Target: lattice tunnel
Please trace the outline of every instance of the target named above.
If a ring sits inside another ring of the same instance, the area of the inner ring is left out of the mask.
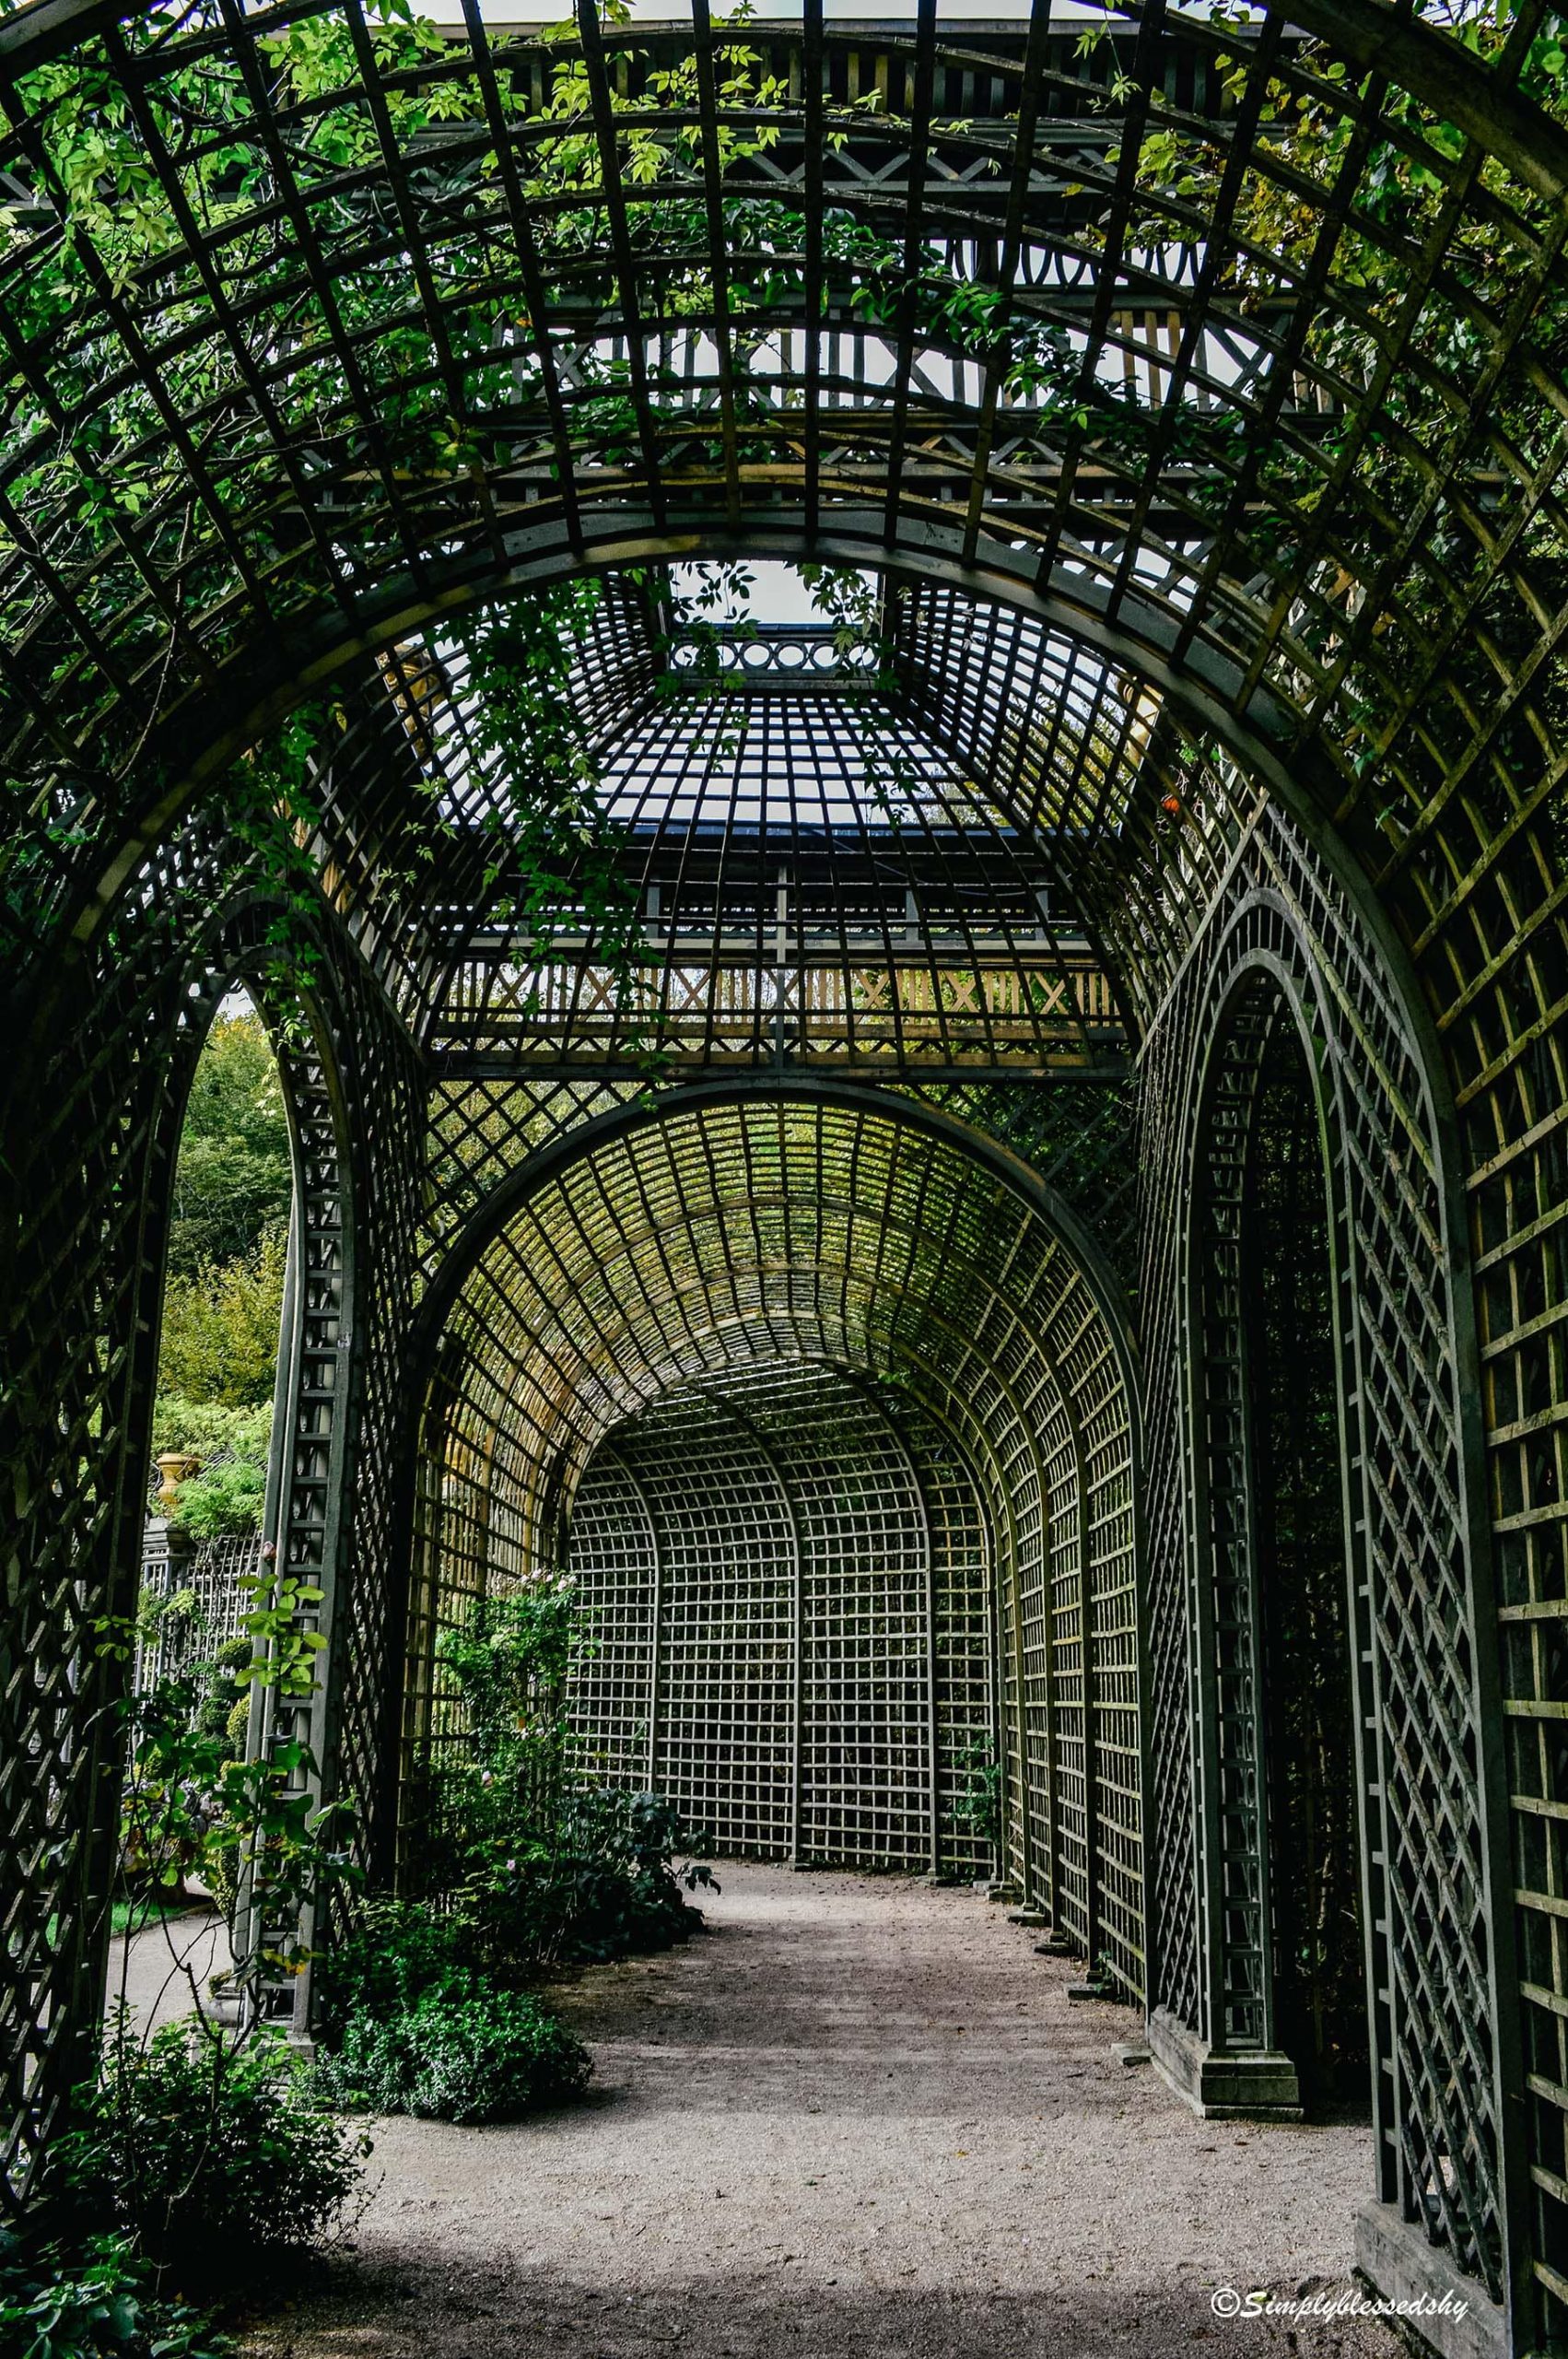
[[[688,1825],[718,1849],[813,1864],[974,1873],[991,1865],[989,1848],[959,1821],[994,1740],[992,1550],[977,1492],[954,1450],[911,1402],[822,1367],[679,1391],[606,1438],[590,1462],[572,1503],[568,1558],[597,1648],[577,1683],[572,1713],[584,1765],[670,1795]]]
[[[428,1402],[406,1760],[415,1785],[465,1741],[435,1642],[479,1595],[568,1563],[583,1581],[599,1651],[582,1672],[575,1710],[588,1763],[616,1781],[667,1790],[719,1844],[773,1856],[956,1871],[992,1854],[960,1830],[966,1786],[1002,1771],[1004,1866],[1024,1895],[1052,1907],[1112,1988],[1143,1995],[1140,1662],[1133,1576],[1135,1415],[1130,1357],[1114,1279],[1071,1213],[1001,1154],[981,1162],[943,1118],[887,1101],[784,1090],[769,1104],[741,1091],[681,1110],[601,1117],[560,1171],[493,1231],[442,1322]]]
[[[94,1649],[99,1618],[133,1600],[178,1111],[205,1022],[237,977],[276,1028],[297,1140],[297,1219],[271,1536],[321,1579],[331,1685],[292,1725],[362,1811],[364,1860],[391,1878],[420,1766],[459,1757],[465,1741],[433,1646],[444,1620],[576,1547],[601,1624],[578,1701],[584,1743],[603,1776],[678,1785],[720,1838],[819,1855],[965,1864],[955,1785],[968,1743],[990,1743],[1001,1775],[1003,1869],[1112,1986],[1143,1996],[1163,2068],[1199,2100],[1282,2085],[1268,1568],[1281,1563],[1250,1359],[1259,1140],[1289,1045],[1296,1113],[1323,1166],[1316,1342],[1340,1478],[1352,1797],[1376,2143],[1365,2259],[1380,2283],[1447,2271],[1495,2349],[1568,2335],[1568,827],[1563,703],[1568,154],[1550,10],[1466,21],[1482,51],[1385,0],[1294,0],[1241,23],[1129,4],[1087,43],[1044,6],[871,28],[803,0],[800,22],[749,26],[740,108],[720,98],[729,38],[696,9],[688,25],[374,26],[357,4],[47,0],[0,19],[0,761],[17,841],[2,898],[10,1095],[2,1158],[6,1321],[0,1973],[7,2201],[20,2203],[81,2077],[102,1978],[115,1820],[115,1678]],[[603,871],[564,860],[543,925],[524,889],[515,780],[487,728],[472,627],[562,594],[562,694]],[[869,650],[823,628],[693,631],[669,569],[745,557],[874,577]],[[321,722],[284,874],[258,854],[279,724]],[[74,88],[104,92],[135,202],[76,186]],[[326,85],[298,88],[278,63],[327,22]],[[874,1547],[823,1431],[855,1437]],[[755,1695],[715,1675],[703,1648],[727,1627]],[[721,1465],[733,1515],[681,1472]],[[618,968],[603,898],[630,918]]]

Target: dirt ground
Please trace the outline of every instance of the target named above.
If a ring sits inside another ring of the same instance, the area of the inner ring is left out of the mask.
[[[559,1999],[596,2056],[595,2091],[587,2105],[511,2127],[469,2130],[397,2119],[377,2125],[372,2194],[349,2242],[315,2284],[246,2330],[242,2347],[256,2359],[625,2359],[665,2347],[701,2359],[1071,2359],[1080,2354],[1304,2353],[1393,2359],[1394,2335],[1375,2322],[1214,2318],[1212,2289],[1349,2287],[1352,2213],[1371,2188],[1369,2129],[1199,2123],[1142,2067],[1129,2068],[1113,2052],[1137,2032],[1127,2010],[1066,1999],[1072,1966],[1034,1954],[1035,1936],[972,1891],[729,1863],[704,1936],[672,1956],[587,1971]]]

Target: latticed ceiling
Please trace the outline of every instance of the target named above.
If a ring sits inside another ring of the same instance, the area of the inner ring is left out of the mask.
[[[1225,745],[1303,809],[1334,810],[1402,904],[1411,936],[1492,932],[1472,881],[1479,846],[1557,777],[1534,757],[1558,732],[1525,687],[1555,644],[1560,455],[1540,408],[1568,139],[1513,88],[1527,32],[1473,89],[1456,86],[1440,36],[1362,0],[1331,10],[1342,53],[1398,76],[1362,85],[1272,14],[1239,28],[1130,8],[1096,47],[1039,7],[1014,28],[943,28],[937,8],[875,40],[806,8],[802,28],[616,29],[585,6],[572,36],[420,26],[224,1],[122,13],[66,0],[0,28],[1,165],[18,206],[0,285],[15,385],[0,477],[7,759],[48,820],[29,886],[89,933],[142,840],[287,703],[332,680],[396,707],[399,651],[478,600],[561,574],[729,548],[882,566],[921,587],[895,616],[902,701],[987,782],[1072,815],[1096,853],[1084,875],[1062,845],[1063,917],[1112,946],[1123,1000],[1156,1001],[1180,902],[1200,900],[1236,813]],[[323,863],[356,874],[357,918],[405,974],[428,971],[404,888],[410,813],[387,800],[387,739],[378,734],[376,808],[326,792]],[[73,74],[88,67],[111,89],[120,201],[72,215]],[[1309,111],[1316,177],[1276,133],[1293,108]],[[625,704],[649,686],[645,647],[614,691]]]
[[[1110,1307],[1097,1300],[1076,1226],[1059,1205],[1050,1218],[1030,1204],[1027,1173],[977,1163],[954,1127],[909,1107],[820,1101],[786,1092],[618,1120],[502,1225],[466,1276],[442,1324],[435,1414],[456,1438],[449,1471],[458,1485],[482,1485],[487,1548],[504,1527],[519,1565],[555,1558],[559,1526],[582,1468],[605,1433],[668,1390],[755,1363],[804,1357],[898,1379],[988,1454],[980,1402],[994,1394],[1006,1422],[1024,1415],[1013,1381],[1030,1404],[1077,1389],[1129,1446],[1123,1348]],[[1051,1339],[1068,1338],[1059,1365]]]
[[[859,1069],[1056,1067],[1114,1070],[1125,1034],[1110,979],[1082,930],[1059,872],[1062,814],[1000,804],[896,698],[865,681],[825,630],[737,635],[717,687],[674,667],[627,717],[586,730],[599,814],[591,857],[567,863],[546,917],[475,923],[473,880],[506,840],[506,791],[491,762],[464,761],[462,686],[451,683],[453,726],[432,716],[430,766],[462,816],[436,880],[436,910],[424,920],[440,982],[425,1029],[432,1051],[473,1068],[612,1066],[641,1039],[673,1061],[707,1065],[802,1062]],[[636,986],[606,961],[591,888],[603,886],[607,865],[635,937]],[[1111,756],[1103,802],[1130,790],[1137,760]]]

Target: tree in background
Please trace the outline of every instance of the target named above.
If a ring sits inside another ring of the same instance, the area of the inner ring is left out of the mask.
[[[249,1007],[216,1021],[201,1053],[185,1116],[175,1178],[154,1434],[155,1451],[187,1450],[202,1459],[202,1472],[179,1485],[179,1520],[195,1537],[239,1536],[260,1530],[293,1180],[290,1142],[281,1078],[263,1025]]]
[[[281,1079],[264,1027],[252,1009],[216,1018],[201,1052],[186,1110],[176,1171],[170,1243],[170,1275],[183,1278],[254,1255],[269,1231],[287,1227],[292,1188],[290,1143]]]
[[[190,1277],[170,1278],[166,1297],[159,1367],[159,1396],[234,1408],[261,1407],[272,1402],[287,1253],[287,1228],[279,1225],[266,1230],[254,1250],[227,1262],[204,1263]],[[184,1437],[179,1446],[197,1448],[193,1437]]]

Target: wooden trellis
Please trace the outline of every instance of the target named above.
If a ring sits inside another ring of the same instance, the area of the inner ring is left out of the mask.
[[[340,86],[298,95],[275,44],[320,10],[47,0],[0,20],[0,770],[17,791],[5,904],[6,1365],[0,1980],[7,2185],[18,2199],[83,2066],[104,1939],[113,1816],[112,1679],[95,1619],[134,1584],[170,1166],[183,1080],[207,1013],[238,973],[260,977],[279,898],[225,796],[235,758],[329,685],[346,722],[320,762],[304,851],[316,957],[274,1015],[293,1012],[289,1090],[299,1137],[287,1451],[278,1538],[328,1579],[333,1680],[314,1729],[331,1779],[360,1798],[369,1862],[395,1856],[397,1766],[434,1730],[427,1645],[444,1583],[453,1595],[522,1561],[607,1427],[668,1384],[814,1356],[872,1379],[933,1364],[930,1339],[889,1310],[889,1258],[964,1332],[966,1418],[952,1432],[1017,1577],[999,1589],[994,1700],[1011,1754],[1009,1852],[1066,1935],[1147,1996],[1174,2076],[1211,2083],[1270,2037],[1263,1853],[1244,1677],[1211,1677],[1205,1631],[1242,1627],[1255,1489],[1223,1434],[1227,1159],[1246,1129],[1235,995],[1270,987],[1305,1042],[1322,1123],[1367,1697],[1360,1708],[1380,2200],[1365,2248],[1375,2276],[1446,2265],[1498,2303],[1519,2352],[1568,2333],[1568,848],[1563,816],[1562,358],[1568,132],[1535,99],[1554,21],[1528,0],[1488,61],[1380,0],[1296,0],[1223,28],[1133,5],[1082,54],[1042,4],[1011,24],[750,28],[750,96],[720,110],[718,49],[731,37],[695,6],[690,25],[575,35],[487,29],[477,8],[436,41],[333,13]],[[478,731],[452,618],[591,573],[571,691],[638,905],[668,1064],[634,1058],[584,928],[520,1016],[532,941],[486,903],[505,786]],[[884,585],[875,698],[787,633],[704,680],[677,660],[661,566],[704,556],[804,558],[877,572]],[[990,1138],[1011,1138],[1091,1228],[1137,1299],[1122,1407],[1069,1320],[1024,1334],[1023,1268],[987,1276],[994,1319],[954,1273],[985,1266],[949,1156],[984,1194]],[[152,222],[136,247],[113,200],[74,218],[57,140],[62,67],[114,93]],[[811,1166],[771,1199],[755,1160],[790,1093],[823,1075]],[[569,1263],[588,1322],[564,1356],[541,1356],[518,1300]],[[1333,169],[1298,173],[1282,124],[1314,110]],[[646,1158],[707,1135],[642,1222]],[[564,182],[558,87],[582,65],[576,178]],[[864,777],[865,745],[924,782],[906,810]],[[628,1228],[648,1238],[638,1285],[594,1290]],[[550,1189],[562,1211],[514,1270],[503,1255]],[[687,1218],[694,1202],[757,1203],[755,1230]],[[970,1120],[938,1153],[919,1101]],[[689,64],[689,85],[656,106],[651,76]],[[644,132],[665,144],[651,179],[630,157]],[[1139,1385],[1147,1480],[1129,1486]]]

